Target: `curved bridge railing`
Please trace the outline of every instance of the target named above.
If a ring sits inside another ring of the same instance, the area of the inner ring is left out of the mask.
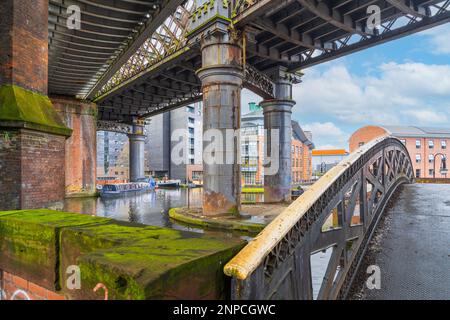
[[[397,139],[387,136],[372,141],[351,154],[348,158],[332,169],[292,204],[272,222],[234,258],[225,267],[224,272],[232,278],[232,299],[344,299],[347,295],[372,234],[385,207],[394,192],[401,184],[413,182],[413,171],[410,157],[405,146]],[[328,249],[332,249],[323,280],[314,291],[311,267],[311,255]]]

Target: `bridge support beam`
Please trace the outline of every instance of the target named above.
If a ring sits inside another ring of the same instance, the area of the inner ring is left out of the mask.
[[[229,32],[215,32],[202,38],[201,45],[203,66],[197,73],[202,82],[204,114],[203,124],[204,132],[203,163],[204,172],[203,187],[203,214],[207,216],[240,214],[240,162],[239,155],[240,141],[236,133],[240,126],[240,108],[241,92],[243,81],[243,70],[241,65],[242,57],[242,48],[231,40]]]
[[[37,208],[60,205],[64,198],[65,155],[65,141],[72,131],[66,127],[47,96],[48,44],[48,0],[29,1],[25,0],[1,0],[0,5],[2,16],[0,20],[0,210]]]
[[[129,156],[130,182],[136,182],[140,179],[145,177],[145,171],[144,167],[145,161],[145,136],[144,134],[145,120],[135,119],[134,118],[132,128],[132,133],[128,134],[129,142]]]
[[[275,99],[265,100],[260,104],[263,109],[264,119],[264,126],[266,130],[266,157],[271,160],[265,164],[264,175],[264,201],[268,203],[285,202],[291,200],[291,188],[292,176],[291,153],[292,123],[291,119],[292,109],[296,102],[292,100],[292,83],[299,83],[299,77],[295,75],[288,73],[285,68],[279,67],[271,71],[270,75],[275,84]]]

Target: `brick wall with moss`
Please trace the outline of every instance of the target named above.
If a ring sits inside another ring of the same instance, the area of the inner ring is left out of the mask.
[[[210,236],[169,229],[120,222],[109,219],[77,214],[45,210],[29,210],[0,212],[0,269],[18,276],[70,299],[104,299],[103,292],[93,292],[94,287],[101,282],[108,290],[109,299],[229,299],[230,279],[223,274],[223,267],[245,244],[243,240]],[[81,281],[81,289],[71,290],[66,284],[69,275],[67,271],[70,266],[76,266],[80,269]]]

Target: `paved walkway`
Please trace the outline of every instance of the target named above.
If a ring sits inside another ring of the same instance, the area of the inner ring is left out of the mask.
[[[363,299],[443,299],[450,300],[450,185],[424,184],[406,185],[393,207],[386,211],[386,218],[380,225],[368,252],[370,263],[379,266],[381,271],[381,290],[370,290],[365,286],[361,293]]]

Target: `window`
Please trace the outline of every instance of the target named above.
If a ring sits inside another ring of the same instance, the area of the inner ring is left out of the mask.
[[[442,140],[441,143],[441,147],[442,149],[446,149],[447,143],[446,145],[446,140]]]
[[[420,163],[421,161],[421,155],[420,154],[416,154],[416,163]]]
[[[434,176],[434,169],[429,169],[429,174],[430,176]]]
[[[186,109],[187,112],[191,113],[195,113],[195,108],[191,106],[187,106]]]
[[[194,134],[194,128],[189,128],[189,134]]]
[[[421,141],[420,140],[416,140],[416,148],[419,149],[421,148]]]
[[[420,169],[416,169],[416,178],[420,178],[421,174],[421,170]]]
[[[193,165],[194,163],[194,159],[192,158],[190,159],[189,160],[190,164]]]
[[[193,148],[190,149],[190,154],[193,155],[195,154],[193,153],[195,153]]]
[[[194,124],[195,123],[195,119],[190,117],[188,119],[189,124]]]
[[[429,159],[429,163],[433,163],[434,161],[434,155],[432,154],[430,154],[429,157],[428,161]]]
[[[434,147],[434,141],[432,140],[430,140],[428,141],[429,149],[433,149]]]

